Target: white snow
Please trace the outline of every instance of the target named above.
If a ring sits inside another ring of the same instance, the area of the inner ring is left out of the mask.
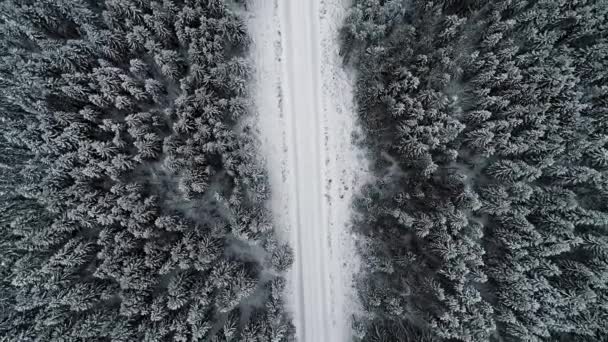
[[[357,309],[356,293],[353,287],[353,275],[358,271],[359,262],[349,225],[352,198],[366,179],[367,164],[361,151],[353,145],[352,133],[356,131],[351,75],[345,71],[339,54],[338,30],[349,4],[344,0],[254,0],[249,2],[248,26],[253,40],[251,55],[256,69],[252,92],[258,117],[258,128],[269,173],[272,196],[271,206],[282,237],[291,242],[295,255],[295,261],[289,276],[289,291],[285,294],[296,325],[297,340],[303,342],[338,342],[351,340],[351,316]]]

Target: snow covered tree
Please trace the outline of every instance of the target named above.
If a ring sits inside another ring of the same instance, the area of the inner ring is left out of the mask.
[[[289,341],[294,331],[280,299],[282,276],[292,259],[287,249],[277,249],[264,201],[268,198],[263,169],[249,149],[256,147],[248,136],[233,128],[246,111],[246,88],[249,72],[242,56],[248,44],[243,22],[236,10],[223,1],[55,0],[9,0],[0,2],[0,117],[3,127],[0,144],[0,335],[11,341],[100,341],[197,341],[226,340]],[[243,248],[264,248],[268,262],[232,255],[226,252],[236,242]],[[270,275],[261,275],[264,267],[273,268]]]
[[[387,175],[368,188],[356,203],[362,214],[356,230],[364,237],[363,253],[370,262],[360,281],[362,301],[368,312],[360,319],[359,339],[421,341],[427,333],[442,341],[601,341],[608,334],[605,247],[605,168],[604,164],[606,63],[600,51],[605,51],[608,5],[595,1],[419,1],[403,2],[356,0],[343,30],[345,53],[358,70],[357,97],[362,122],[373,150],[377,152],[376,172]],[[386,173],[386,153],[394,158],[403,174]],[[413,332],[397,339],[394,332],[400,329]]]

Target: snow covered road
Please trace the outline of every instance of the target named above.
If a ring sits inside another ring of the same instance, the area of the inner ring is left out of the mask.
[[[352,77],[343,70],[339,55],[338,28],[342,22],[348,3],[340,0],[255,0],[250,3],[249,29],[253,40],[252,55],[256,71],[253,90],[258,115],[260,136],[266,156],[272,190],[272,206],[278,226],[283,227],[283,238],[290,241],[295,253],[295,261],[290,276],[290,284],[287,301],[291,307],[296,327],[297,340],[303,342],[338,342],[350,340],[350,317],[357,308],[351,280],[359,265],[349,225],[351,197],[364,181],[367,166],[358,150],[353,146],[352,135],[356,129],[352,101]]]

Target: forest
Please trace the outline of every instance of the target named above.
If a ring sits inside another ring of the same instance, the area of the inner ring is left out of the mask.
[[[364,313],[358,316],[353,327],[359,341],[562,341],[601,342],[608,338],[608,130],[607,123],[608,105],[608,3],[604,1],[571,0],[485,0],[444,1],[356,0],[342,30],[343,54],[358,70],[356,101],[377,176],[357,200],[356,230],[364,238],[360,248],[368,265],[358,281]]]
[[[252,40],[245,19],[258,0],[0,0],[0,342],[63,341],[347,342],[303,339],[289,303],[290,283],[289,273],[305,261],[293,255],[298,242],[282,239],[270,202],[273,191],[251,108],[255,106],[251,86],[257,62],[250,59]],[[358,140],[371,163],[372,176],[353,201],[352,226],[363,267],[354,279],[359,306],[348,314],[353,342],[608,342],[608,0],[351,0],[344,22],[336,23],[343,66],[354,70],[356,118],[363,131]],[[340,0],[276,0],[321,2],[335,4]],[[326,88],[309,92],[321,97]]]
[[[291,263],[290,248],[274,239],[271,215],[263,204],[268,194],[265,171],[254,155],[255,141],[243,119],[248,107],[247,81],[251,69],[243,56],[249,41],[241,18],[222,0],[199,1],[89,0],[6,0],[0,2],[0,98],[2,133],[0,140],[0,341],[287,341],[294,329],[283,307],[284,272]]]

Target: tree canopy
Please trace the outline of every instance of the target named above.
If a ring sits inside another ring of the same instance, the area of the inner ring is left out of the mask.
[[[256,143],[243,119],[248,108],[246,83],[251,69],[243,56],[249,42],[242,19],[225,1],[166,0],[160,1],[122,0],[8,0],[0,2],[0,118],[3,127],[0,141],[0,336],[16,341],[287,341],[294,330],[282,307],[283,273],[290,263],[291,251],[273,238],[273,225],[264,203],[268,195],[265,172],[254,156]]]
[[[364,124],[378,176],[359,199],[357,229],[363,238],[361,249],[370,263],[358,286],[366,313],[360,316],[355,327],[362,341],[604,341],[608,334],[608,230],[606,140],[608,4],[602,1],[538,1],[516,0],[486,1],[452,1],[356,0],[343,29],[343,52],[358,70],[357,95],[360,121]]]

